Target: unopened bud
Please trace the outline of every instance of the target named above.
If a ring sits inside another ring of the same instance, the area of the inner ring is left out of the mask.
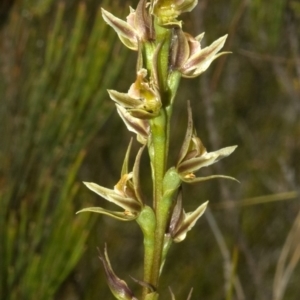
[[[111,266],[111,265],[107,252],[107,248],[105,244],[104,252],[104,256],[100,255],[99,257],[103,264],[105,272],[108,285],[111,291],[116,298],[116,299],[121,300],[136,300],[138,299],[134,296],[132,292],[128,287],[125,281],[116,276]]]
[[[200,205],[196,210],[192,212],[186,213],[182,207],[182,193],[183,192],[179,191],[176,204],[173,210],[173,211],[169,228],[169,231],[172,237],[174,242],[180,242],[184,240],[187,234],[187,232],[191,230],[194,226],[199,218],[202,216],[206,209],[208,202],[208,201]]]

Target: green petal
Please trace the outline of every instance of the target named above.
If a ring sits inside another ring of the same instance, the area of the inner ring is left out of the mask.
[[[124,36],[119,34],[120,35],[118,35],[121,42],[128,48],[135,51],[138,51],[138,42],[135,40],[129,39]]]
[[[203,177],[187,178],[183,176],[181,176],[181,180],[187,183],[196,183],[213,179],[221,178],[225,179],[229,179],[237,182],[240,183],[238,180],[232,177],[224,175],[210,175],[212,176]]]
[[[100,207],[88,207],[90,208],[85,208],[77,212],[76,213],[76,214],[84,212],[92,212],[106,215],[119,220],[124,221],[131,221],[136,219],[138,215],[128,214],[124,212],[120,212],[107,210]]]
[[[230,155],[237,147],[238,146],[229,146],[231,147],[226,147],[216,151],[207,153],[204,154],[199,157],[196,157],[182,162],[178,168],[178,172],[182,174],[186,174],[195,172],[201,168],[209,166]]]
[[[196,5],[198,4],[198,0],[186,0],[184,1],[179,1],[180,5],[179,3],[178,8],[181,12],[181,13],[185,12],[189,12],[193,10]],[[175,0],[175,4],[176,6],[176,2]]]
[[[142,153],[145,148],[145,146],[144,146],[142,147],[141,147],[136,157],[136,159],[133,168],[133,178],[132,176],[133,181],[133,185],[135,193],[136,196],[141,205],[143,206],[143,199],[142,195],[140,182],[139,178],[140,162]]]
[[[188,119],[188,123],[185,137],[179,155],[177,166],[180,164],[186,155],[188,151],[191,140],[193,133],[193,124],[192,113],[190,103],[190,101],[187,101]]]
[[[175,296],[171,288],[172,287],[169,287],[169,291],[171,295],[171,300],[176,300]]]
[[[143,109],[128,109],[128,111],[133,117],[141,119],[150,119],[155,117],[159,114],[159,110],[158,112],[149,112]]]
[[[126,108],[135,108],[142,104],[142,103],[143,102],[138,99],[130,97],[127,93],[121,93],[114,90],[108,90],[109,95],[111,99],[120,105]]]
[[[122,166],[121,177],[124,175],[129,173],[128,168],[129,159],[132,143],[132,137],[131,139],[125,155],[124,161]]]
[[[205,34],[204,32],[195,37],[195,41],[196,40],[200,43],[202,40]]]
[[[156,292],[151,292],[153,293],[149,293],[145,296],[145,300],[157,300],[159,296],[160,295]]]
[[[130,198],[123,197],[123,196],[117,193],[113,190],[100,186],[94,183],[92,183],[84,182],[85,185],[91,190],[105,199],[111,202],[112,202],[127,211],[138,213],[141,209],[141,205],[137,200]]]

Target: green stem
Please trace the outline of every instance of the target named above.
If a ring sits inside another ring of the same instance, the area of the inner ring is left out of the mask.
[[[144,239],[144,279],[143,277],[144,282],[150,283],[154,253],[154,235],[156,224],[155,215],[153,211],[149,206],[145,206],[137,219],[137,222],[141,228],[143,233]],[[143,287],[142,299],[144,299],[149,291],[147,287]]]
[[[156,223],[152,261],[152,268],[151,277],[149,283],[156,289],[158,288],[159,278],[162,264],[164,248],[164,242],[166,230],[172,204],[172,197],[164,197],[163,182],[166,171],[166,163],[168,155],[170,123],[173,102],[177,89],[180,78],[179,74],[176,72],[170,74],[169,65],[169,58],[171,34],[171,30],[160,27],[155,21],[156,42],[156,46],[161,45],[157,56],[157,61],[154,65],[158,68],[155,71],[158,77],[158,83],[161,96],[162,106],[159,116],[149,120],[151,131],[151,138],[148,145],[150,158],[153,183],[153,206],[156,218]],[[153,62],[153,47],[147,44],[144,50],[144,64],[151,73]],[[147,263],[145,260],[145,270]]]
[[[157,70],[159,78],[159,85],[162,98],[163,106],[167,106],[169,103],[169,99],[163,99],[168,89],[168,85],[169,65],[170,43],[171,43],[171,30],[161,27],[155,22],[156,41],[156,45],[158,45],[162,44],[158,57],[157,66],[158,70]]]
[[[150,149],[150,157],[152,169],[153,183],[154,200],[153,206],[155,210],[156,218],[155,243],[153,257],[152,274],[150,283],[156,288],[158,287],[159,272],[161,264],[162,257],[162,253],[164,238],[166,227],[166,219],[164,216],[165,212],[162,212],[161,203],[162,198],[163,194],[163,179],[165,174],[166,166],[166,116],[163,108],[159,116],[150,120],[151,132],[152,135]]]
[[[161,109],[159,116],[150,120],[151,132],[151,139],[149,149],[153,181],[153,191],[154,195],[153,200],[153,206],[156,213],[158,203],[162,197],[163,181],[164,175],[166,168],[166,126],[166,115],[164,109]]]

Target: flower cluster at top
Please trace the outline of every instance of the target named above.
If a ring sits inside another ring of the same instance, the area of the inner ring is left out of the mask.
[[[181,77],[193,78],[203,73],[215,59],[226,52],[219,52],[224,45],[227,35],[221,37],[208,46],[203,48],[201,46],[201,40],[203,39],[204,33],[194,37],[182,30],[182,22],[176,19],[182,13],[190,11],[194,8],[198,1],[196,0],[154,0],[149,3],[145,0],[140,0],[136,10],[130,8],[130,12],[125,21],[102,9],[102,14],[105,21],[115,30],[123,44],[128,48],[139,52],[136,82],[132,85],[127,93],[121,93],[111,90],[109,92],[111,99],[116,102],[120,115],[128,126],[134,120],[134,127],[138,127],[139,136],[142,141],[144,135],[140,132],[145,132],[145,122],[139,122],[131,118],[125,112],[136,118],[145,120],[157,116],[163,103],[160,97],[160,90],[159,76],[157,68],[159,52],[162,44],[159,40],[159,28],[169,29],[171,33],[171,45],[169,48],[168,59],[169,75],[174,72],[179,73]],[[151,70],[147,70],[143,64],[143,57],[148,50],[144,51],[145,48],[149,49],[153,49],[151,58],[153,66]],[[119,108],[121,106],[127,110],[125,111]]]
[[[102,14],[105,21],[115,30],[123,44],[130,49],[138,51],[138,59],[135,82],[131,86],[126,94],[115,90],[108,90],[109,97],[116,103],[117,110],[128,130],[135,133],[139,142],[144,145],[140,150],[136,158],[132,172],[128,172],[128,159],[131,146],[131,142],[126,154],[119,182],[111,190],[93,183],[85,183],[88,188],[102,197],[124,209],[124,212],[106,210],[100,207],[87,208],[80,211],[91,211],[110,216],[123,221],[129,221],[138,219],[140,214],[146,206],[141,191],[139,180],[139,168],[142,152],[146,146],[151,147],[151,129],[150,120],[158,117],[165,104],[162,98],[166,89],[172,90],[172,86],[162,87],[161,79],[162,75],[159,66],[162,62],[161,51],[167,37],[161,38],[161,31],[170,32],[167,52],[167,82],[172,76],[192,78],[197,76],[204,72],[216,58],[228,52],[219,52],[224,45],[227,35],[221,37],[205,48],[200,47],[204,33],[194,37],[182,30],[182,22],[177,19],[180,14],[191,11],[197,4],[198,0],[153,0],[149,3],[145,0],[140,0],[136,9],[130,8],[130,12],[125,21],[116,17],[102,8]],[[166,173],[164,180],[168,182],[168,173],[176,181],[170,190],[177,191],[181,182],[194,183],[217,178],[236,179],[223,175],[214,175],[203,177],[196,177],[195,172],[202,168],[215,163],[221,159],[228,156],[235,150],[236,146],[226,147],[213,152],[207,152],[199,137],[197,137],[193,124],[191,107],[188,101],[188,121],[186,133],[176,165]],[[181,200],[178,199],[169,229],[174,241],[181,241],[194,223],[202,214],[207,204],[200,207],[193,213],[186,215],[181,208]]]

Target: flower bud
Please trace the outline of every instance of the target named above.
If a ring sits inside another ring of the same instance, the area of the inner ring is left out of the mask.
[[[192,212],[186,213],[182,207],[182,191],[180,190],[178,194],[177,201],[173,211],[169,227],[169,231],[174,242],[180,242],[184,240],[187,234],[187,232],[191,230],[194,226],[199,218],[202,216],[206,209],[208,202],[208,201],[199,206],[196,210]]]
[[[107,253],[107,248],[105,244],[104,252],[104,256],[101,255],[101,252],[99,257],[103,264],[105,272],[108,285],[111,291],[116,298],[116,299],[121,300],[136,300],[138,299],[134,296],[132,292],[128,287],[125,281],[124,281],[117,277],[113,270]]]

